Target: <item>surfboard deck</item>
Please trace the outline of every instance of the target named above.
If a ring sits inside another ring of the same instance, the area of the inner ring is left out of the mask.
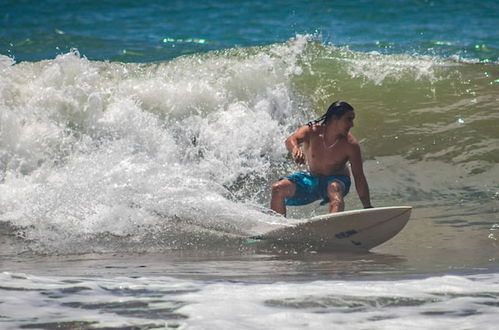
[[[347,211],[317,216],[304,221],[274,229],[259,235],[250,237],[245,244],[257,244],[262,247],[285,247],[302,249],[329,250],[369,250],[389,240],[401,231],[408,221],[412,210],[412,206],[394,206]]]

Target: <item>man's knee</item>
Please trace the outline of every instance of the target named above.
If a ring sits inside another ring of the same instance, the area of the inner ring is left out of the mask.
[[[343,185],[339,182],[338,181],[334,181],[330,183],[328,187],[328,193],[331,194],[341,194],[342,197],[344,190],[344,189]]]
[[[295,188],[294,183],[286,179],[275,182],[275,183],[272,184],[272,195],[277,196],[286,197],[290,197],[294,195]]]

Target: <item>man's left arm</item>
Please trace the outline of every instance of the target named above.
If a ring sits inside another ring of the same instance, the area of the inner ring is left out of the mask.
[[[349,158],[352,172],[355,182],[356,189],[364,208],[368,208],[372,207],[371,205],[369,187],[364,173],[361,154],[360,146],[356,143],[351,146]]]

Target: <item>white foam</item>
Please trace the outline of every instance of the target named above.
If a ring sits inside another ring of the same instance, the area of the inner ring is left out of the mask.
[[[497,298],[499,294],[499,279],[496,273],[470,276],[439,276],[420,279],[380,281],[329,281],[252,283],[221,281],[200,281],[184,280],[167,277],[97,277],[93,278],[71,277],[46,277],[3,272],[0,276],[2,287],[7,288],[3,297],[3,325],[86,321],[90,320],[101,326],[112,325],[116,327],[149,324],[169,324],[192,329],[241,329],[312,329],[338,327],[349,329],[367,328],[372,329],[440,329],[444,328],[465,329],[474,328],[495,329],[497,320]],[[157,317],[166,309],[170,316]],[[136,309],[137,304],[148,307]],[[135,316],[142,311],[141,318]]]
[[[455,276],[436,277],[420,280],[365,282],[323,281],[308,283],[278,283],[258,285],[227,285],[223,283],[210,285],[201,291],[187,294],[187,301],[192,302],[179,311],[192,316],[188,321],[190,328],[197,329],[207,328],[228,329],[241,326],[248,329],[268,328],[297,329],[309,328],[313,329],[322,328],[326,325],[334,325],[347,329],[357,329],[367,326],[371,329],[398,329],[402,327],[411,329],[468,328],[480,324],[481,328],[492,329],[495,325],[497,308],[493,307],[499,290],[496,276],[487,275],[467,278]],[[227,318],[229,309],[231,317]],[[465,319],[462,315],[468,315]]]
[[[0,194],[1,220],[24,228],[20,234],[34,244],[32,248],[40,252],[57,251],[67,253],[98,249],[98,245],[85,244],[87,239],[101,235],[129,236],[139,243],[159,226],[168,232],[166,224],[180,220],[199,229],[218,230],[235,234],[250,233],[267,217],[242,203],[254,203],[264,191],[254,190],[248,197],[233,196],[227,187],[237,182],[247,189],[252,189],[252,181],[268,177],[271,161],[283,160],[286,153],[282,141],[299,120],[293,101],[291,78],[300,71],[295,60],[307,43],[304,37],[264,51],[236,50],[226,56],[215,53],[181,58],[171,62],[147,65],[93,62],[84,58],[75,50],[49,61],[2,65],[4,73],[0,81],[3,100],[1,104]]]

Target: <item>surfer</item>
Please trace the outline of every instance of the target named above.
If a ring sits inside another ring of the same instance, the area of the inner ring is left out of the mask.
[[[351,183],[350,176],[350,171],[347,165],[349,161],[357,192],[364,208],[371,208],[369,189],[363,169],[360,146],[357,140],[349,131],[354,126],[355,112],[353,107],[345,101],[335,101],[323,116],[301,127],[285,140],[285,145],[298,165],[308,165],[309,172],[300,172],[285,177],[272,184],[271,209],[286,216],[286,205],[306,205],[322,198],[321,204],[329,204],[329,213],[344,211],[344,197],[349,191]]]

